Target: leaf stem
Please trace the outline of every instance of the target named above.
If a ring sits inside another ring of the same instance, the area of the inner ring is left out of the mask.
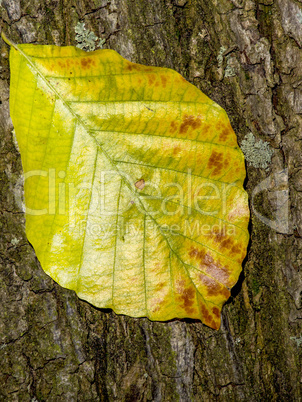
[[[17,49],[17,45],[8,38],[5,34],[3,30],[2,30],[1,34],[1,38],[2,38],[4,42],[10,46],[15,47],[13,48]]]

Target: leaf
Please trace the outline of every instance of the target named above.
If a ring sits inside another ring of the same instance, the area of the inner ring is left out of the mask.
[[[98,50],[88,54],[78,48],[34,45],[12,45],[10,56],[11,76],[10,111],[20,149],[25,178],[26,233],[45,272],[62,286],[75,290],[79,297],[99,307],[113,309],[116,313],[162,321],[186,317],[200,320],[212,328],[219,329],[221,307],[230,295],[230,290],[238,279],[249,238],[247,228],[249,216],[247,196],[242,186],[245,176],[244,158],[239,148],[225,111],[173,70],[130,63],[113,50]]]

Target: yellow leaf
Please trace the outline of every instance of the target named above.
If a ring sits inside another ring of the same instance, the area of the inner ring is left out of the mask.
[[[26,232],[45,272],[62,286],[75,290],[79,297],[101,308],[112,308],[116,313],[139,317],[144,316],[160,321],[186,317],[200,320],[212,328],[219,329],[221,307],[230,295],[230,290],[238,279],[249,238],[247,228],[249,217],[247,196],[242,186],[245,175],[244,160],[225,111],[173,70],[130,63],[113,50],[100,50],[88,53],[74,47],[27,45],[11,46],[10,60],[11,76],[10,111],[20,149],[25,178]]]

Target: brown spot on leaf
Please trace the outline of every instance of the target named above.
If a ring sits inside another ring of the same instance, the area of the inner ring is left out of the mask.
[[[220,230],[215,228],[212,232],[214,237],[214,241],[216,242],[220,242],[224,240],[226,237],[226,235],[223,230]]]
[[[61,62],[63,61],[58,61],[58,64],[61,69],[65,69],[66,67],[65,63]]]
[[[92,61],[92,59],[87,57],[86,58],[82,58],[81,61],[81,65],[83,69],[87,69],[91,67]]]
[[[230,137],[232,136],[233,132],[232,127],[229,125],[220,125],[219,129],[221,130],[220,134],[219,135],[219,141],[224,142]]]
[[[229,298],[230,294],[229,290],[224,286],[217,282],[213,279],[205,275],[201,274],[200,273],[199,277],[201,281],[206,287],[208,296],[215,296],[222,295],[227,299]]]
[[[143,189],[145,186],[145,180],[143,179],[138,180],[135,184],[135,187],[140,190],[144,190]]]
[[[125,70],[128,71],[133,71],[150,72],[154,70],[152,67],[150,67],[146,66],[129,62],[128,61],[125,67]]]
[[[219,133],[218,141],[221,143],[226,142],[231,145],[237,145],[237,140],[234,132],[229,122],[224,123],[220,122],[216,125],[216,129]]]
[[[201,281],[206,287],[208,296],[216,296],[220,294],[221,290],[221,285],[220,285],[212,279],[202,274],[200,274],[199,277]]]
[[[208,167],[211,168],[219,166],[222,162],[223,158],[223,154],[222,153],[215,150],[214,150],[211,155],[208,162]]]
[[[180,304],[180,307],[184,309],[188,314],[193,314],[194,310],[193,306],[195,298],[195,291],[193,287],[185,287],[185,280],[181,280],[176,282],[176,290],[178,294],[176,297]]]
[[[219,329],[219,323],[213,320],[211,322],[211,328],[217,330]]]
[[[207,321],[211,320],[211,317],[207,308],[202,302],[200,305],[200,309],[205,320]]]
[[[207,124],[202,127],[202,132],[203,134],[207,134],[211,127],[209,124]]]
[[[215,316],[218,317],[219,317],[219,309],[217,307],[213,307],[212,311]]]
[[[211,155],[208,161],[208,168],[211,169],[212,169],[213,174],[216,175],[220,174],[223,167],[223,153],[213,150]]]
[[[222,249],[230,250],[233,246],[233,240],[232,242],[231,238],[226,238],[222,241],[221,242],[219,248]]]
[[[222,232],[214,232],[214,239],[216,243],[219,243],[219,249],[223,252],[229,251],[228,252],[228,254],[234,257],[238,257],[235,259],[240,262],[242,261],[241,256],[241,247],[240,245],[235,243],[234,239],[230,236],[228,236]]]
[[[148,80],[149,86],[153,85],[156,80],[156,78],[155,74],[149,74],[148,76]]]
[[[237,244],[235,244],[231,249],[231,253],[234,255],[240,254],[241,250],[241,247]]]
[[[221,293],[227,301],[227,298],[228,300],[231,294],[229,290],[225,287],[223,287],[221,291]]]
[[[195,130],[201,126],[201,121],[200,116],[194,117],[196,116],[190,115],[184,115],[182,124],[180,126],[179,132],[180,134],[184,134],[187,133],[187,132],[190,127],[194,130]]]
[[[181,150],[182,149],[178,146],[174,146],[173,149],[173,155],[177,155]]]
[[[133,69],[132,63],[130,63],[125,66],[125,70],[132,71]]]
[[[194,257],[199,260],[204,261],[205,255],[206,255],[206,251],[204,249],[200,250],[197,249],[192,247],[190,253],[189,251],[189,255],[190,257]]]
[[[205,249],[199,250],[193,247],[192,247],[189,253],[190,258],[194,258],[199,262],[199,266],[201,270],[207,273],[221,283],[225,284],[229,284],[229,278],[230,274],[228,268],[224,266],[218,261],[214,261],[213,257],[208,253]]]
[[[165,286],[166,285],[165,282],[161,282],[157,284],[156,287],[156,291],[158,291],[162,290]]]
[[[161,75],[160,77],[161,79],[162,85],[165,89],[167,83],[167,79],[165,75]]]
[[[218,329],[219,327],[218,323],[215,321],[214,317],[212,317],[207,308],[202,302],[200,305],[200,309],[204,318],[204,320],[205,324],[209,326],[214,329]]]
[[[194,295],[195,293],[193,288],[185,288],[181,296],[181,297],[183,301],[185,309],[187,307],[191,307],[193,305],[194,301]]]
[[[173,120],[170,124],[170,127],[169,132],[171,133],[175,133],[178,127],[178,124],[174,121]]]
[[[67,59],[66,62],[67,68],[68,68],[74,64],[73,60],[71,59]]]

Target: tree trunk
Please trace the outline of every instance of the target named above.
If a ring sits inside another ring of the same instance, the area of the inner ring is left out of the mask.
[[[65,45],[75,45],[75,26],[79,20],[100,37],[106,40],[105,47],[114,49],[130,61],[175,69],[227,111],[240,144],[245,134],[252,132],[256,137],[269,142],[274,151],[272,162],[267,170],[248,165],[246,186],[253,208],[250,227],[251,239],[243,274],[223,310],[221,328],[217,332],[200,323],[187,320],[164,323],[116,315],[111,311],[100,310],[79,299],[74,292],[60,287],[43,272],[26,237],[24,226],[25,218],[16,201],[22,190],[22,170],[20,156],[13,141],[11,121],[9,117],[9,69],[7,45],[1,40],[0,127],[1,152],[0,167],[1,180],[0,319],[0,399],[4,401],[218,401],[301,400],[302,308],[302,281],[300,269],[302,258],[302,221],[301,217],[302,165],[302,5],[300,0],[32,0],[1,0],[2,28],[14,42]],[[273,220],[280,211],[280,198],[285,201],[289,193],[289,212],[283,208],[283,217],[290,224],[276,227],[264,223],[259,214]],[[271,188],[261,192],[255,187],[267,177],[272,178],[260,188]]]

